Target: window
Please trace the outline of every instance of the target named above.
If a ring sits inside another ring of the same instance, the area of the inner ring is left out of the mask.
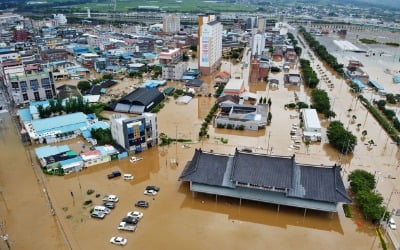
[[[34,92],[34,97],[36,101],[40,101],[40,97],[39,92]]]
[[[29,94],[25,93],[23,95],[23,100],[26,101],[28,100],[28,95]]]
[[[36,79],[32,80],[30,80],[30,85],[31,89],[35,91],[38,90],[39,86],[38,84],[38,80]]]
[[[18,82],[11,82],[11,85],[13,89],[18,89],[19,87]]]
[[[51,89],[49,90],[45,90],[46,99],[52,99],[53,98],[53,94]]]
[[[44,78],[40,81],[42,82],[42,87],[46,89],[50,89],[51,88],[50,83],[50,82],[49,78]]]
[[[21,81],[20,83],[20,87],[22,92],[26,92],[27,90],[27,82],[25,81]]]

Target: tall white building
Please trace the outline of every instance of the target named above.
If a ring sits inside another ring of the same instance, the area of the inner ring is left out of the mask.
[[[219,21],[215,15],[210,15],[206,16],[199,16],[198,21],[198,50],[199,69],[202,75],[209,75],[213,73],[218,67],[221,63],[222,51],[222,25]]]
[[[163,17],[163,32],[168,33],[177,33],[180,29],[180,17],[174,14],[170,14],[172,15],[167,15]]]
[[[259,32],[264,33],[266,29],[266,19],[264,18],[259,17],[258,19],[258,23],[257,27]]]
[[[254,35],[252,41],[252,55],[262,55],[263,52],[265,48],[265,33],[258,33]]]

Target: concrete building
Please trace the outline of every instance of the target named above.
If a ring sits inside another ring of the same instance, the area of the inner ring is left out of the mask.
[[[0,63],[2,63],[7,60],[15,60],[19,57],[19,53],[17,51],[9,49],[1,49],[0,52]]]
[[[136,153],[142,152],[148,148],[156,146],[158,142],[158,135],[157,118],[155,114],[149,113],[143,113],[142,116],[134,117],[130,117],[120,114],[115,114],[111,116],[111,133],[113,138],[116,142],[127,150],[132,151]]]
[[[170,14],[163,17],[163,32],[168,33],[176,33],[180,31],[180,17],[174,14]]]
[[[262,55],[265,48],[265,33],[258,33],[254,35],[252,39],[252,53],[253,57],[255,55],[259,56]]]
[[[210,75],[218,68],[221,63],[222,51],[222,25],[215,15],[211,15],[207,16],[198,16],[198,37],[199,37],[197,53],[198,53],[197,57],[199,61],[199,69],[202,75]]]
[[[55,98],[56,94],[54,86],[54,81],[52,73],[38,65],[29,65],[25,66],[21,63],[15,62],[17,63],[3,63],[3,70],[2,74],[4,83],[7,87],[9,94],[13,99],[16,104],[22,104],[27,103],[31,101],[37,101]]]
[[[246,29],[249,30],[253,30],[254,27],[255,29],[257,18],[258,17],[249,17],[246,22]]]
[[[238,198],[241,205],[242,199],[272,204],[276,204],[278,212],[281,205],[301,208],[305,209],[305,214],[308,209],[329,212],[338,212],[338,203],[351,203],[351,199],[344,186],[341,175],[341,167],[336,165],[323,167],[314,165],[297,163],[294,157],[276,156],[235,151],[234,155],[227,155],[205,152],[200,149],[196,149],[192,160],[187,163],[179,178],[180,181],[190,182],[190,191],[219,196]]]
[[[257,82],[261,81],[266,78],[269,74],[269,63],[258,58],[252,57],[250,67],[250,71],[249,78],[250,82]]]
[[[226,128],[244,130],[249,130],[256,131],[265,128],[267,121],[268,107],[264,104],[255,106],[249,105],[243,105],[237,104],[227,103],[225,104],[221,104],[221,111],[217,115],[214,120],[214,126],[218,128]]]
[[[259,16],[258,20],[257,25],[258,32],[264,33],[266,29],[266,19],[264,18],[260,18]]]
[[[301,110],[301,114],[303,125],[303,136],[304,140],[315,141],[321,141],[322,137],[321,130],[321,126],[317,113],[315,109],[303,109]]]
[[[159,57],[160,64],[162,64],[162,78],[166,80],[181,80],[184,72],[186,71],[187,67],[187,63],[182,61],[182,52],[179,48],[176,48],[172,49],[164,49],[160,52]]]
[[[67,19],[65,15],[63,14],[53,14],[52,17],[53,15],[53,19],[55,19],[57,21],[58,25],[66,25],[67,23]]]
[[[224,95],[239,95],[245,92],[244,81],[243,79],[233,79],[233,78],[229,80],[225,86],[223,92]]]
[[[45,62],[46,62],[64,61],[68,59],[68,52],[64,49],[47,49],[49,50],[44,50],[40,52],[41,59]]]

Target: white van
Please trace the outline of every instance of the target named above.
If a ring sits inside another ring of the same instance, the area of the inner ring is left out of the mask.
[[[105,214],[109,214],[111,211],[110,209],[103,206],[95,206],[93,210],[93,211],[102,212]]]
[[[133,180],[134,178],[135,177],[131,174],[124,174],[123,177],[124,180]]]

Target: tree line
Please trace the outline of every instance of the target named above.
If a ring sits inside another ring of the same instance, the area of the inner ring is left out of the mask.
[[[320,113],[324,114],[326,118],[333,117],[337,116],[336,115],[332,110],[331,112],[331,107],[328,95],[326,91],[319,89],[313,89],[311,93],[312,101],[313,102],[312,107],[316,109],[318,113]]]
[[[335,71],[340,74],[343,74],[343,64],[339,64],[337,61],[336,57],[335,57],[328,52],[325,46],[321,45],[312,35],[312,34],[307,32],[304,27],[299,27],[299,31],[307,42],[311,49]]]
[[[61,99],[56,100],[52,99],[49,100],[49,105],[46,107],[40,104],[37,108],[39,115],[41,119],[49,117],[53,115],[60,115],[64,113],[69,114],[69,113],[82,112],[86,114],[90,114],[95,113],[97,116],[103,109],[105,104],[91,104],[88,102],[83,100],[83,97],[71,97],[65,101],[64,106]]]
[[[313,69],[310,64],[310,61],[305,59],[300,59],[301,70],[303,77],[304,82],[307,86],[311,88],[315,88],[318,84],[320,80],[319,79],[316,73]]]
[[[357,144],[357,137],[353,135],[350,131],[346,130],[343,125],[344,124],[339,121],[332,121],[329,126],[327,130],[327,135],[329,142],[333,147],[341,152],[341,153],[346,154],[353,152],[355,147]]]

